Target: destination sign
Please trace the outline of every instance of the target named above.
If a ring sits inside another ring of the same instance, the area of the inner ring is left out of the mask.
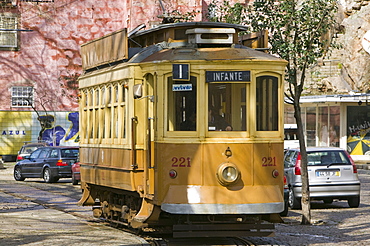
[[[250,81],[250,71],[206,71],[206,82],[233,82],[231,81],[238,82],[246,82]]]

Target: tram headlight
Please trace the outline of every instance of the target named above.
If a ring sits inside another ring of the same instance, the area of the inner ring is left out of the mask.
[[[240,173],[236,165],[235,165],[231,163],[223,163],[218,167],[217,174],[217,178],[219,182],[221,185],[226,186],[230,185],[234,183],[239,179],[240,175]]]

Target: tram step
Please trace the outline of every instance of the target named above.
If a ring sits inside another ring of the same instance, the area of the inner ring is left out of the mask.
[[[274,224],[270,224],[266,223],[267,224],[213,224],[191,225],[173,225],[173,238],[198,237],[212,237],[249,236],[255,236],[264,237],[273,236],[274,232]]]

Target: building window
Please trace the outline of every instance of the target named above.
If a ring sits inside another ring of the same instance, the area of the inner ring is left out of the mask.
[[[8,13],[3,13],[1,14],[0,15],[0,50],[14,50],[18,48],[18,32],[16,31],[17,27],[17,18],[14,14]]]
[[[33,103],[34,94],[33,87],[27,86],[19,86],[15,87],[12,87],[11,95],[12,97],[12,107],[31,107]]]

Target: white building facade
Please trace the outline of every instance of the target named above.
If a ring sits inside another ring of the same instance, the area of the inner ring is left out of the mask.
[[[304,130],[306,146],[331,146],[340,147],[348,151],[356,162],[370,162],[370,94],[355,94],[351,95],[337,95],[309,96],[301,97],[302,118],[304,126]],[[296,123],[294,117],[294,110],[292,105],[286,104],[285,111],[284,120],[286,124],[292,124]]]

